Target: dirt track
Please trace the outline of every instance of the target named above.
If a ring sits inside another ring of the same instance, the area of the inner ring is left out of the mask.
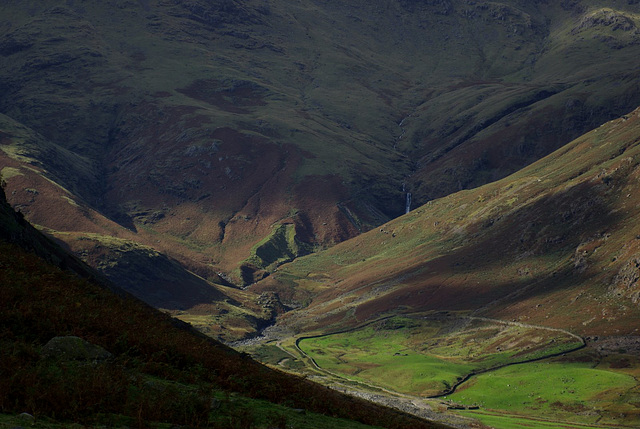
[[[540,361],[580,350],[586,346],[586,341],[581,337],[566,330],[522,323],[513,321],[507,321],[482,317],[468,316],[445,316],[454,317],[463,320],[475,320],[520,327],[528,329],[542,329],[562,333],[578,340],[581,344],[574,348],[545,356],[501,365],[483,370],[475,371],[468,374],[445,392],[424,398],[397,393],[384,388],[360,381],[354,382],[343,376],[324,369],[318,365],[316,361],[299,347],[299,342],[304,339],[319,338],[342,333],[352,332],[375,323],[388,319],[395,316],[387,316],[344,330],[313,336],[303,336],[296,339],[295,346],[298,352],[311,363],[315,371],[325,375],[334,383],[331,387],[337,390],[406,412],[424,418],[441,422],[459,428],[471,428],[472,421],[459,416],[434,409],[437,405],[442,409],[446,409],[448,403],[437,400],[453,393],[463,384],[476,375],[493,371],[509,366]],[[326,385],[327,378],[319,375],[317,381]],[[357,389],[358,385],[364,389]]]

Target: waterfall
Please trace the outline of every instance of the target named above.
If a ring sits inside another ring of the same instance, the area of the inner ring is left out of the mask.
[[[411,208],[411,201],[412,195],[411,193],[407,193],[406,195],[406,199],[405,214],[410,212]]]

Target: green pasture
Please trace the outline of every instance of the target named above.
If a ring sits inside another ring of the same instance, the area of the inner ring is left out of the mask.
[[[403,330],[391,331],[384,330],[380,331],[373,327],[368,327],[358,331],[315,338],[305,339],[299,342],[300,349],[313,358],[321,368],[355,380],[367,382],[397,391],[429,395],[448,388],[462,374],[470,370],[470,366],[458,364],[417,352],[408,347],[409,333]]]
[[[637,400],[637,382],[631,375],[597,367],[593,368],[593,363],[565,362],[557,361],[531,363],[511,366],[479,375],[463,385],[457,392],[447,397],[456,403],[468,405],[478,405],[483,410],[499,410],[513,414],[586,424],[628,424],[635,421],[635,427],[639,422],[640,411]],[[520,426],[510,418],[502,416],[479,414],[478,417],[485,423],[497,428],[526,427],[568,427],[548,425],[545,421],[537,426]]]
[[[460,413],[468,417],[480,420],[485,425],[497,429],[593,429],[594,425],[587,425],[563,422],[556,422],[548,420],[525,418],[506,414],[502,414],[494,412],[476,411],[464,411]]]
[[[399,392],[423,396],[433,396],[447,391],[457,382],[470,373],[568,350],[579,344],[573,338],[561,333],[539,329],[518,327],[497,323],[453,318],[440,320],[398,317],[349,332],[299,340],[300,349],[315,360],[320,368],[353,380],[362,381]]]
[[[422,396],[432,396],[445,391],[468,374],[479,372],[457,388],[456,392],[441,399],[454,404],[481,407],[478,411],[465,411],[461,413],[478,419],[488,426],[499,429],[522,428],[584,428],[610,425],[614,427],[640,427],[640,387],[634,377],[637,371],[627,356],[599,357],[586,349],[562,356],[563,352],[575,349],[579,344],[575,338],[557,331],[461,317],[455,318],[394,317],[353,331],[302,339],[298,343],[299,348],[314,360],[321,369],[342,377],[399,392]],[[550,359],[536,360],[546,356]]]
[[[421,395],[430,395],[449,388],[456,380],[472,368],[468,365],[456,364],[445,360],[410,351],[397,342],[386,342],[380,339],[371,339],[371,341],[352,339],[334,342],[334,338],[326,337],[317,341],[306,340],[300,344],[304,352],[312,356],[318,365],[322,368],[359,381],[369,382],[375,385],[402,392],[409,392]]]

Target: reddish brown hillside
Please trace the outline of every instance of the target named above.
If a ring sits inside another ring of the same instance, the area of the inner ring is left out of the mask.
[[[220,428],[241,425],[255,427],[253,410],[244,410],[252,419],[240,418],[227,408],[228,401],[212,400],[215,392],[256,398],[293,408],[301,408],[333,417],[348,418],[365,424],[394,428],[440,428],[445,426],[429,422],[341,394],[298,377],[288,375],[268,368],[146,305],[127,294],[116,295],[97,274],[91,281],[81,280],[76,273],[90,278],[91,269],[63,251],[32,227],[6,203],[4,192],[0,190],[0,347],[0,414],[28,412],[48,423],[57,418],[64,424],[81,422],[89,426],[105,422],[111,427],[125,423],[148,428],[154,421],[198,427]],[[89,364],[66,357],[64,348],[45,353],[45,346],[51,339],[70,336],[81,338],[107,350],[108,360],[104,356]]]
[[[270,320],[273,312],[260,306],[251,292],[238,290],[270,275],[281,264],[348,239],[403,214],[409,192],[415,207],[436,197],[488,183],[520,169],[589,130],[639,105],[640,4],[621,0],[554,2],[515,0],[496,2],[383,0],[376,2],[253,0],[173,0],[123,1],[9,0],[0,3],[0,163],[11,204],[117,282],[152,304],[185,312],[197,306],[200,327],[220,332],[221,313],[230,312],[242,336]],[[180,265],[158,263],[157,252]],[[158,272],[159,264],[172,267],[167,275]],[[135,275],[125,274],[127,263]]]
[[[400,218],[327,251],[300,259],[280,269],[277,274],[257,285],[258,290],[276,290],[293,301],[310,305],[288,315],[280,322],[304,330],[359,323],[389,312],[409,312],[427,310],[465,311],[497,318],[568,329],[586,335],[638,335],[640,261],[640,194],[636,191],[640,180],[640,109],[598,128],[518,173],[495,183],[434,201]]]

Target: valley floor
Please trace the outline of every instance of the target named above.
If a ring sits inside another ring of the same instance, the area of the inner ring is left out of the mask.
[[[578,336],[563,330],[456,314],[429,313],[416,315],[389,316],[345,331],[298,337],[278,326],[267,329],[261,337],[234,345],[266,363],[287,371],[303,374],[334,389],[419,416],[460,428],[491,427],[499,429],[522,428],[570,428],[583,429],[595,427],[630,428],[640,426],[640,359],[633,354],[634,346],[628,341],[602,340],[588,343]]]

